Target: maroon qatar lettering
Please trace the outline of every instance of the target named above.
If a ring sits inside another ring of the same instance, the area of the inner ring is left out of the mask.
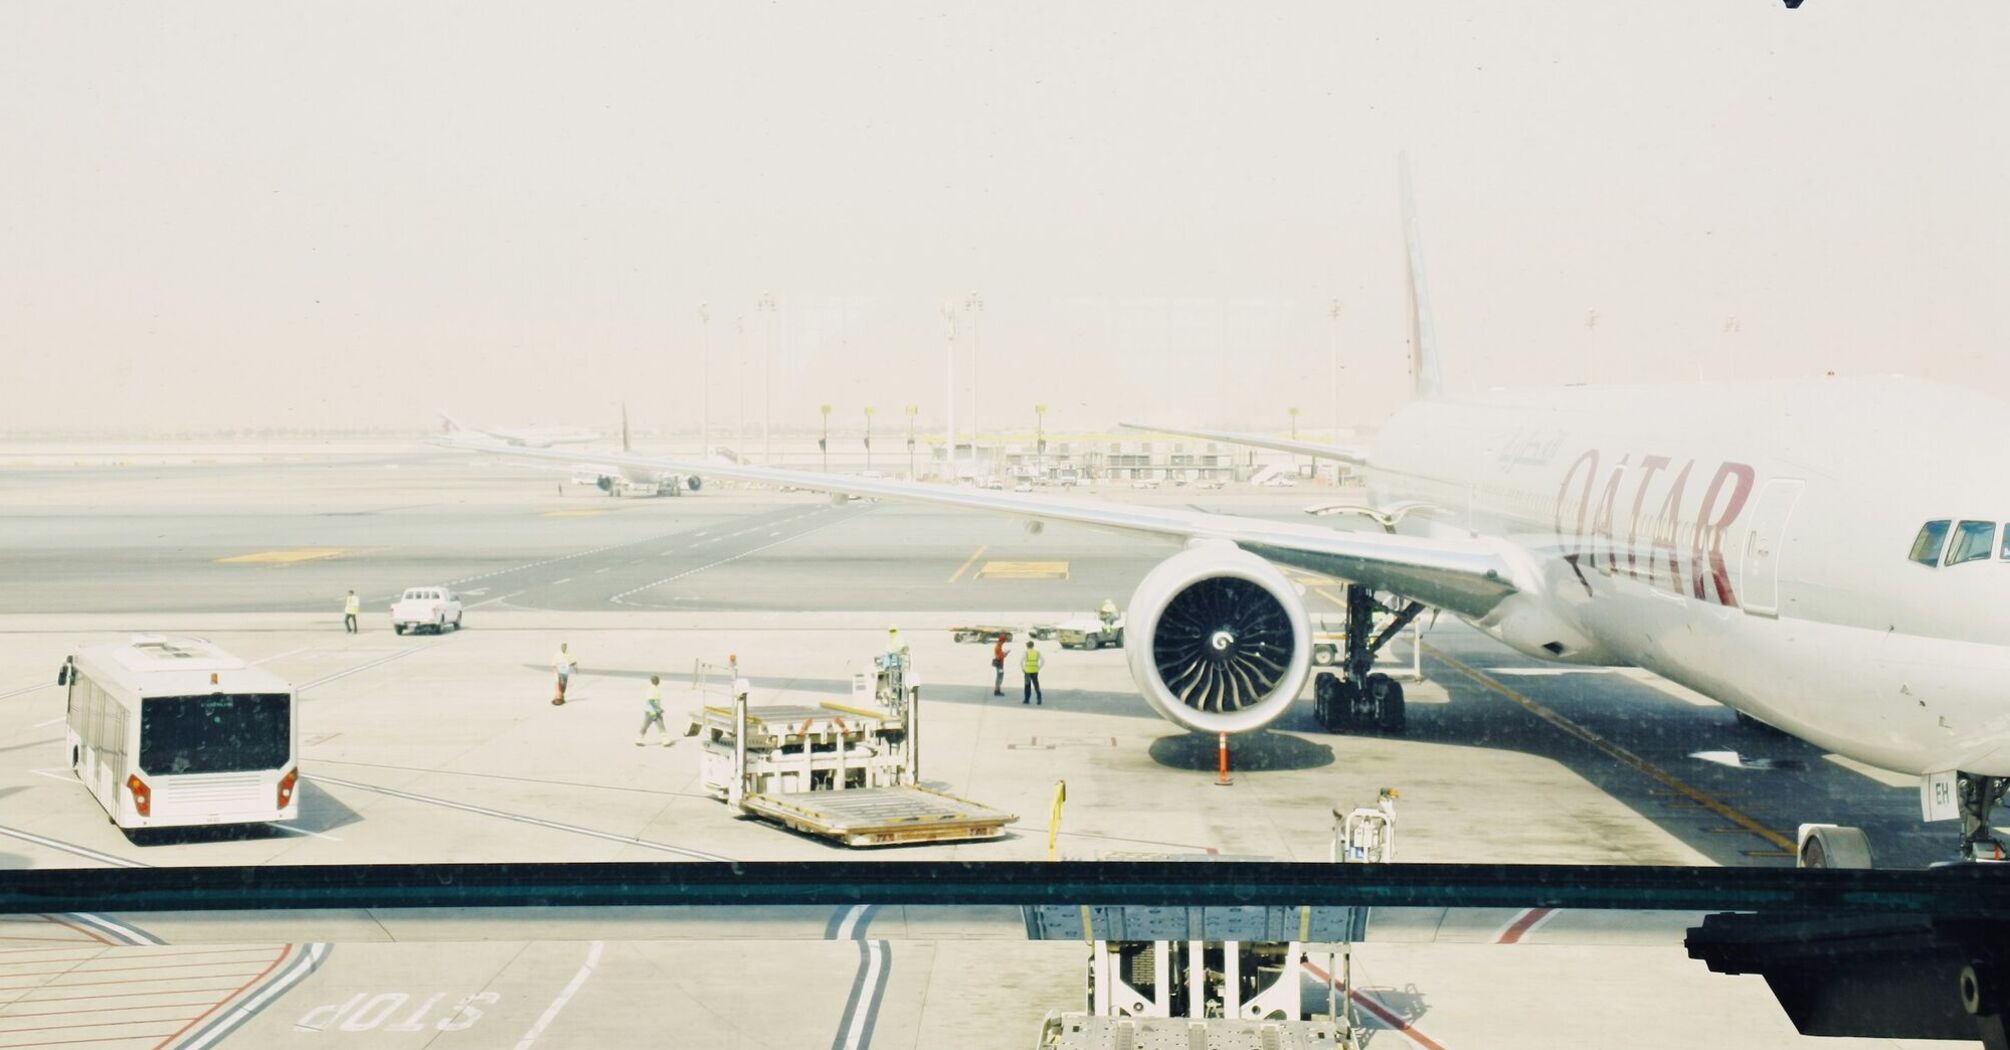
[[[1754,468],[1732,460],[1718,464],[1698,504],[1685,513],[1685,496],[1695,460],[1683,462],[1669,479],[1652,516],[1646,513],[1659,478],[1676,461],[1664,455],[1643,455],[1639,460],[1621,557],[1619,514],[1624,506],[1622,486],[1632,454],[1622,455],[1598,490],[1600,451],[1587,449],[1571,466],[1558,487],[1555,528],[1565,559],[1577,567],[1591,539],[1591,565],[1611,575],[1619,572],[1679,595],[1734,608],[1738,606],[1723,547],[1725,535],[1744,510],[1755,481]]]

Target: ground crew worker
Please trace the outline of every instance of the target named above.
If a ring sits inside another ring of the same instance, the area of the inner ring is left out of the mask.
[[[644,691],[645,715],[635,743],[638,746],[644,746],[647,732],[652,724],[662,731],[663,738],[660,746],[669,747],[674,743],[674,737],[670,734],[664,721],[662,705],[662,693],[659,675],[652,674]]]
[[[1006,655],[1005,644],[1008,636],[1001,632],[995,640],[992,662],[994,669],[994,696],[1004,695],[1002,688]]]
[[[568,643],[562,643],[554,659],[554,668],[557,678],[555,695],[552,701],[552,705],[563,705],[566,701],[566,693],[570,677],[576,668],[576,661],[569,652]]]
[[[1113,628],[1118,617],[1118,609],[1111,599],[1106,598],[1102,603],[1099,610],[1099,616],[1105,628]]]
[[[358,616],[360,612],[360,600],[352,588],[348,593],[345,601],[344,612],[345,633],[358,633]]]
[[[1024,676],[1024,697],[1021,704],[1037,702],[1042,706],[1044,702],[1039,679],[1039,675],[1043,661],[1034,641],[1029,639],[1022,660],[1022,669]]]

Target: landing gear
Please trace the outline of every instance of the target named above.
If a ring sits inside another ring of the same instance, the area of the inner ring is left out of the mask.
[[[2010,783],[2010,778],[1963,773],[1956,773],[1956,800],[1961,812],[1962,836],[1958,851],[1962,861],[2002,861],[2010,858],[2003,843],[1996,839],[1990,821],[1990,814],[1994,807],[2002,802]]]
[[[1321,672],[1315,678],[1315,712],[1320,724],[1330,731],[1371,729],[1399,735],[1407,728],[1402,684],[1386,674],[1371,671],[1376,654],[1423,611],[1424,606],[1412,601],[1397,611],[1379,633],[1373,634],[1375,613],[1389,610],[1376,601],[1372,592],[1357,585],[1346,586],[1345,650],[1341,673]]]

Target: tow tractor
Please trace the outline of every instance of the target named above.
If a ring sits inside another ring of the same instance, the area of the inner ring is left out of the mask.
[[[1321,661],[1315,638],[1314,662],[1339,665],[1339,673],[1321,672],[1315,676],[1315,714],[1321,724],[1331,732],[1371,729],[1400,734],[1406,727],[1403,687],[1394,676],[1373,670],[1377,654],[1417,619],[1426,606],[1410,600],[1395,607],[1383,604],[1370,589],[1357,585],[1344,586],[1345,618],[1339,632],[1328,632],[1326,645],[1332,648],[1326,660]],[[1420,672],[1421,641],[1418,637],[1412,665]]]
[[[687,735],[700,736],[702,784],[708,792],[743,813],[855,848],[997,838],[1019,817],[919,784],[919,680],[902,654],[877,656],[870,671],[854,677],[852,702],[750,706],[748,682],[732,664],[731,703],[704,706],[694,715]]]
[[[1121,648],[1124,643],[1124,622],[1121,616],[1110,622],[1096,617],[1080,617],[1055,626],[1053,637],[1062,648],[1094,651],[1104,648]]]

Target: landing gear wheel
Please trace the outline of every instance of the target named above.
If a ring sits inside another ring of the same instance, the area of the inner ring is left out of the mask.
[[[452,622],[453,631],[458,632],[462,626],[462,615],[458,613]]]
[[[403,624],[394,624],[394,633],[403,636],[406,632],[406,626]]]
[[[1320,666],[1330,666],[1336,661],[1336,652],[1332,646],[1321,645],[1314,648],[1312,658],[1314,664]]]
[[[1402,733],[1406,727],[1406,719],[1404,693],[1401,684],[1386,674],[1375,673],[1369,675],[1365,684],[1366,697],[1374,711],[1375,723],[1377,728],[1390,733]]]

